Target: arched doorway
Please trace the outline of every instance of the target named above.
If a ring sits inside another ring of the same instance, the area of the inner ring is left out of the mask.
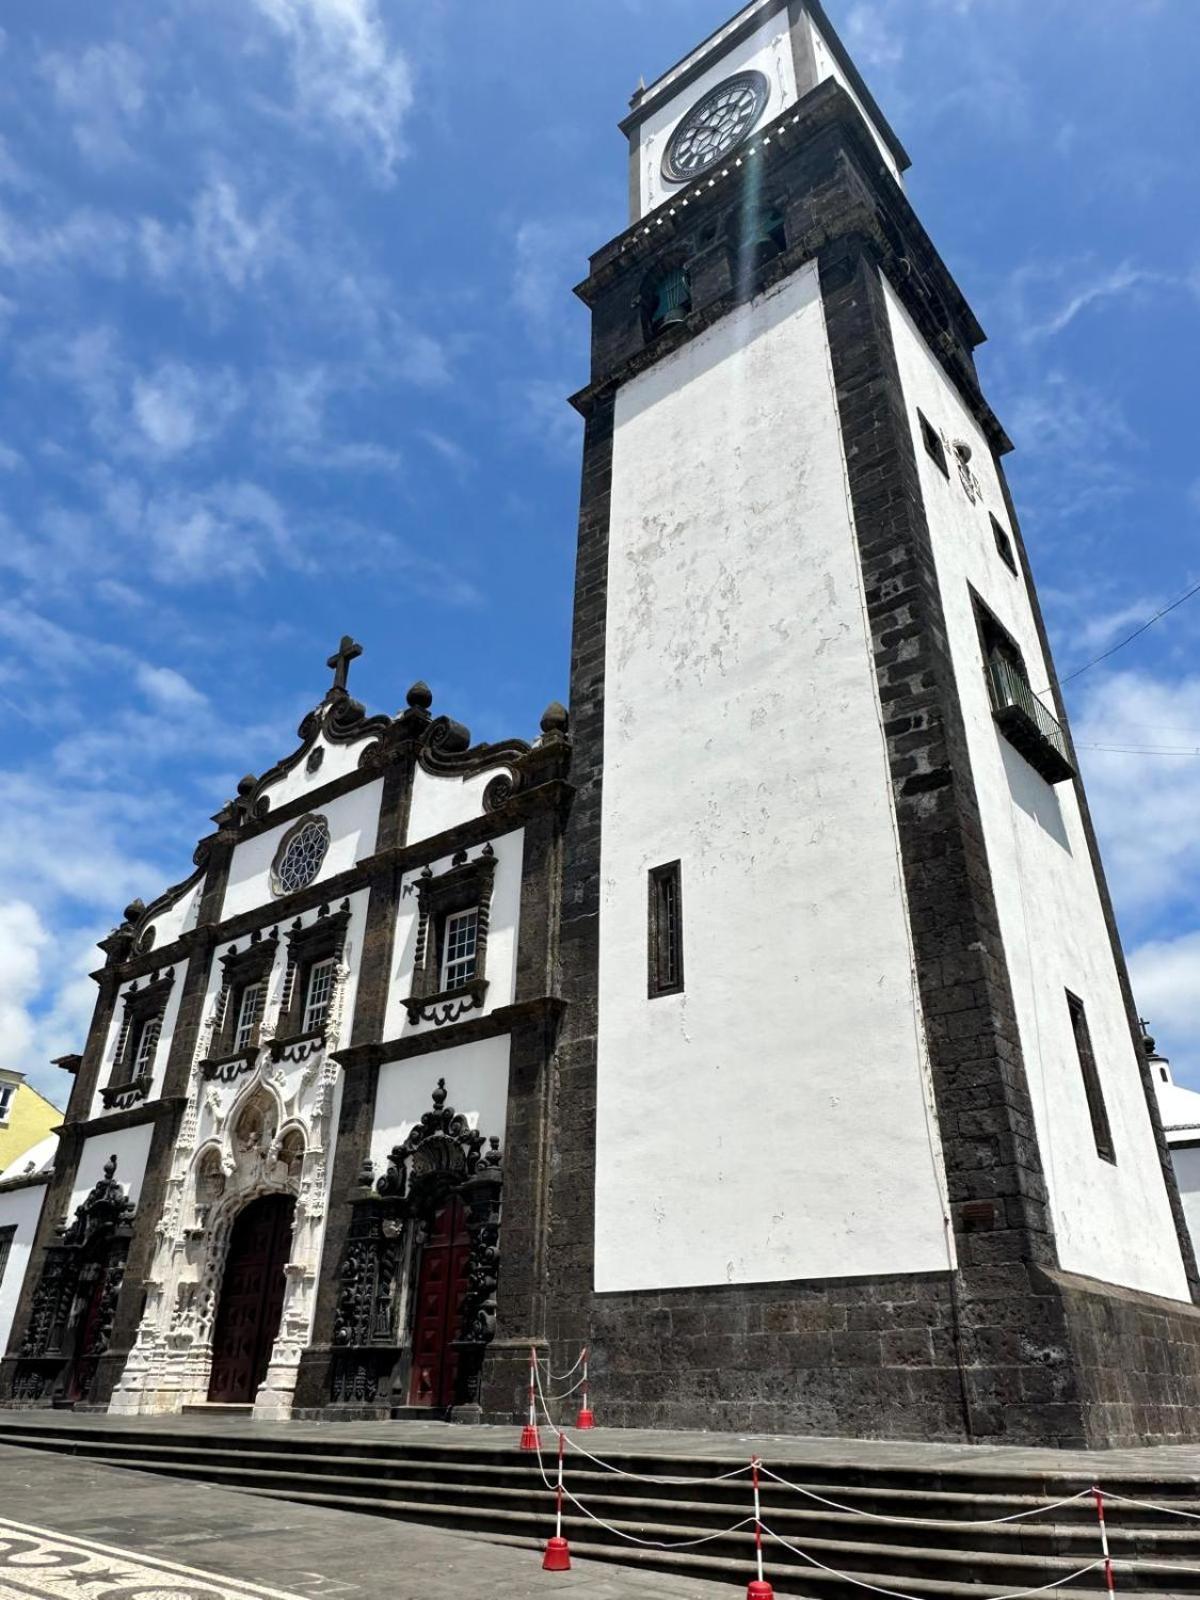
[[[471,1242],[464,1205],[457,1195],[449,1197],[434,1214],[421,1249],[413,1323],[412,1370],[408,1404],[444,1410],[453,1404],[459,1353],[453,1342],[461,1337],[462,1308],[468,1287]]]
[[[245,1207],[234,1223],[224,1271],[213,1341],[213,1359],[208,1397],[211,1403],[251,1404],[267,1372],[280,1321],[286,1284],[284,1270],[289,1258],[296,1199],[287,1193],[258,1198]]]

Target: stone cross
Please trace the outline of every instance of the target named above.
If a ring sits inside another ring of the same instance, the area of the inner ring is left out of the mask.
[[[327,660],[327,666],[334,671],[334,689],[346,690],[347,686],[348,672],[351,661],[362,655],[363,647],[349,636],[343,636],[338,650]]]

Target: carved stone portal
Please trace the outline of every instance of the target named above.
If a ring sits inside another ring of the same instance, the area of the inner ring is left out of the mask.
[[[500,1140],[477,1131],[447,1101],[446,1081],[440,1079],[432,1097],[433,1106],[390,1154],[386,1171],[372,1190],[369,1162],[363,1172],[363,1192],[353,1203],[350,1230],[340,1269],[333,1338],[337,1351],[331,1366],[331,1398],[335,1404],[368,1408],[392,1405],[403,1353],[398,1333],[406,1321],[404,1309],[419,1275],[421,1246],[439,1209],[457,1197],[464,1207],[469,1246],[466,1292],[458,1308],[453,1413],[457,1421],[478,1418],[483,1360],[495,1329],[502,1181]]]

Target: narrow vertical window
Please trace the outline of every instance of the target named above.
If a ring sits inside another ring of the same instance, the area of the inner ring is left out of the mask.
[[[261,980],[247,985],[243,990],[240,999],[234,1043],[234,1052],[241,1052],[257,1042],[258,1030],[264,1008],[266,985]]]
[[[16,1224],[0,1228],[0,1282],[2,1284],[16,1230]]]
[[[1068,991],[1067,1000],[1075,1043],[1083,1078],[1097,1155],[1104,1160],[1115,1164],[1116,1156],[1083,1002]]]
[[[8,1121],[16,1091],[16,1085],[8,1083],[0,1083],[0,1127],[4,1126]]]
[[[683,973],[681,883],[681,863],[677,861],[652,869],[649,874],[649,980],[648,991],[650,997],[680,992],[684,986]]]
[[[336,961],[332,957],[313,963],[308,978],[302,1033],[309,1033],[324,1028],[331,1002]]]
[[[943,442],[941,436],[922,412],[918,411],[922,439],[926,450],[944,476],[949,477],[948,463]]]
[[[454,991],[464,987],[476,976],[478,939],[478,906],[451,914],[446,919],[443,938],[443,959],[441,975],[441,987],[443,991]]]
[[[1018,567],[1015,553],[1010,536],[994,515],[991,515],[991,524],[996,548],[1001,558],[1014,574],[1018,574]]]
[[[150,1076],[153,1070],[154,1060],[162,1028],[162,1018],[157,1016],[144,1021],[139,1036],[135,1055],[133,1077],[137,1079]]]

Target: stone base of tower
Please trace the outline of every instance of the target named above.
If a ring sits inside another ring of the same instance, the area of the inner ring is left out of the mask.
[[[946,1274],[604,1295],[593,1298],[588,1334],[594,1406],[604,1425],[1093,1448],[1200,1440],[1200,1309],[1053,1270],[1003,1265]],[[515,1370],[494,1371],[484,1407],[490,1415],[519,1414],[524,1397]],[[583,1334],[576,1316],[551,1329],[554,1359],[560,1366]],[[556,1421],[573,1422],[570,1401]]]

